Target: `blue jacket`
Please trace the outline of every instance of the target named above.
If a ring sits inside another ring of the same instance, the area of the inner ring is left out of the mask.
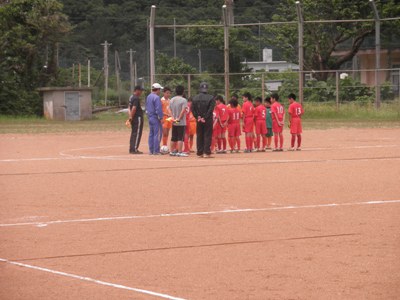
[[[146,103],[146,112],[148,116],[148,118],[156,118],[160,120],[163,118],[162,106],[160,98],[157,94],[153,93],[151,93],[147,96]]]

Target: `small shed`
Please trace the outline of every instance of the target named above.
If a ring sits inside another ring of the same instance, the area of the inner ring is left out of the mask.
[[[43,100],[44,114],[45,118],[52,120],[65,121],[73,121],[78,120],[91,119],[92,115],[92,97],[91,99],[92,89],[84,87],[79,88],[71,87],[44,87],[38,89],[43,96]]]

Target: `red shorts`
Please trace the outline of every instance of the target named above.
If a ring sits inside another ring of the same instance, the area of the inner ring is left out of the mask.
[[[257,135],[261,134],[265,135],[267,132],[266,121],[264,120],[256,120],[256,133]]]
[[[239,137],[241,134],[240,123],[231,123],[233,124],[228,124],[228,133],[229,137]]]
[[[277,121],[273,121],[272,127],[272,131],[275,133],[282,133],[283,131],[283,126],[279,126]],[[280,122],[282,122],[281,120]]]
[[[302,123],[300,118],[292,118],[290,129],[290,133],[293,134],[301,134],[302,132]]]
[[[220,128],[219,124],[216,124],[213,128],[213,132],[212,137],[215,138],[219,136],[220,135],[220,131],[221,127]]]
[[[243,127],[243,131],[246,133],[253,133],[254,123],[254,122],[253,118],[245,118],[244,121]]]
[[[223,134],[226,133],[227,129],[227,127],[222,127],[218,122],[217,126],[219,127],[219,134]],[[222,122],[223,123],[226,121]]]

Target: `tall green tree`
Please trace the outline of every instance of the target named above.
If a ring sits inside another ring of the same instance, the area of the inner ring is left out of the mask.
[[[62,6],[57,0],[15,0],[0,7],[0,70],[0,101],[0,113],[12,114],[39,113],[42,106],[36,90],[39,86],[47,86],[57,75],[57,64],[56,59],[57,43],[62,40],[65,34],[69,32],[70,26],[65,15],[61,13]]]
[[[304,45],[305,69],[318,71],[333,70],[339,69],[343,64],[349,61],[356,55],[366,38],[373,36],[374,30],[374,22],[343,22],[341,23],[308,23],[304,25]],[[338,20],[373,19],[373,11],[369,1],[359,0],[352,1],[342,0],[322,0],[318,1],[310,0],[302,0],[301,2],[304,20],[308,21],[315,20]],[[297,52],[298,39],[297,25],[284,25],[271,27],[274,36],[269,40],[271,44],[279,45],[283,54],[284,58],[290,61],[298,61]],[[295,0],[286,0],[281,2],[273,18],[276,21],[298,21]],[[377,6],[381,13],[399,15],[400,7],[394,0],[377,1]],[[318,79],[326,79],[329,73],[317,73]],[[340,49],[342,54],[338,55]]]

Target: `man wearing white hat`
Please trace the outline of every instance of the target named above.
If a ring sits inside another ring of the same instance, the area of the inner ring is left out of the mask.
[[[149,126],[150,131],[149,136],[148,142],[150,155],[160,155],[160,144],[162,133],[162,124],[161,122],[163,118],[162,105],[160,97],[160,93],[163,88],[159,83],[154,83],[152,86],[152,92],[147,96],[146,101],[146,112],[148,116]]]

